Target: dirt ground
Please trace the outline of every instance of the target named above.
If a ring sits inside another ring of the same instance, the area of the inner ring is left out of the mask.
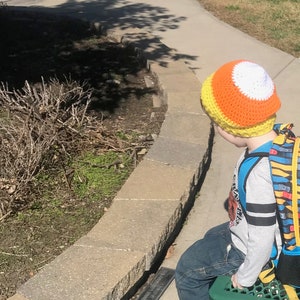
[[[88,24],[76,20],[32,12],[15,12],[6,7],[0,9],[0,81],[7,83],[10,88],[21,89],[26,79],[33,85],[41,81],[41,76],[46,81],[53,77],[63,80],[67,77],[82,82],[86,82],[94,89],[92,106],[89,113],[97,117],[100,126],[105,127],[107,139],[115,138],[117,131],[132,137],[131,147],[147,151],[159,133],[166,109],[165,105],[154,109],[152,98],[158,91],[155,79],[136,56],[134,50],[116,42],[113,38],[96,33]],[[50,262],[67,247],[92,228],[111,203],[113,197],[88,202],[68,195],[67,185],[61,182],[50,187],[52,193],[65,194],[64,200],[51,200],[42,204],[38,201],[20,212],[9,216],[0,222],[0,300],[6,299],[14,294],[17,288],[40,270],[45,264]],[[137,157],[136,163],[142,158],[142,154]],[[44,191],[39,191],[35,197]]]

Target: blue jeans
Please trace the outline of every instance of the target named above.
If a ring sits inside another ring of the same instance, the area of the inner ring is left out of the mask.
[[[204,237],[204,238],[196,242],[183,253],[177,265],[175,276],[177,290],[180,300],[209,300],[209,289],[218,275],[233,275],[244,261],[244,254],[234,246],[232,242],[228,223],[224,223],[209,230]]]

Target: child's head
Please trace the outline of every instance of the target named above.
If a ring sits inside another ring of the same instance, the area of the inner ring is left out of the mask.
[[[272,80],[265,70],[259,65],[249,61],[243,60],[238,60],[227,63],[221,67],[204,81],[201,92],[201,99],[202,107],[215,124],[222,128],[225,131],[235,136],[248,137],[260,136],[272,130],[276,116],[276,113],[280,107],[280,100],[277,95],[275,86]]]

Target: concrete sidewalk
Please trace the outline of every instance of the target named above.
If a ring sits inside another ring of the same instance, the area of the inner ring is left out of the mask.
[[[133,173],[118,194],[111,208],[90,233],[83,237],[19,289],[12,300],[105,299],[121,299],[135,283],[159,261],[180,227],[188,207],[192,205],[212,156],[212,162],[194,206],[175,242],[174,254],[163,262],[162,267],[175,268],[178,259],[184,250],[196,240],[200,238],[207,229],[226,220],[226,214],[223,208],[223,203],[229,191],[233,166],[239,151],[216,136],[212,150],[211,135],[209,121],[201,111],[199,101],[201,82],[213,71],[227,61],[240,58],[252,60],[264,66],[274,80],[283,104],[277,120],[284,122],[293,121],[299,134],[297,120],[300,110],[297,100],[300,89],[300,61],[292,56],[262,43],[225,24],[212,16],[203,9],[196,0],[174,0],[170,1],[146,0],[141,3],[135,0],[123,1],[10,0],[9,5],[35,6],[53,13],[65,13],[99,23],[125,41],[129,41],[144,52],[153,71],[157,76],[163,90],[164,99],[168,104],[168,111],[159,137],[143,161]],[[160,299],[171,300],[177,299],[175,287],[172,283]]]

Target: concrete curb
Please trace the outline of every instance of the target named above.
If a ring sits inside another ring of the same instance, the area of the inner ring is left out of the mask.
[[[163,100],[169,105],[159,136],[150,150],[128,179],[116,196],[111,207],[94,228],[45,267],[36,275],[19,288],[17,293],[8,300],[30,300],[113,299],[129,298],[130,290],[150,272],[163,257],[179,230],[183,220],[192,204],[202,182],[210,161],[210,155],[212,144],[212,136],[209,119],[202,113],[199,102],[200,84],[193,72],[181,61],[172,61],[168,55],[162,56],[157,61],[153,55],[160,41],[153,42],[155,38],[138,30],[131,30],[127,33],[123,31],[108,33],[133,46],[146,58],[149,68],[156,76],[162,91]]]

